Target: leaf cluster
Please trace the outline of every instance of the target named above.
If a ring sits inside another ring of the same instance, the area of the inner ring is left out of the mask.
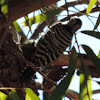
[[[67,10],[68,12],[68,8],[58,7],[57,6],[52,9],[45,8],[42,1],[40,0],[42,4],[41,5],[42,7],[41,14],[39,14],[30,18],[29,19],[28,15],[24,16],[25,21],[24,21],[20,24],[23,24],[23,26],[22,28],[16,21],[13,22],[14,28],[15,28],[17,32],[16,32],[18,40],[17,42],[22,46],[26,39],[27,40],[27,35],[26,37],[23,31],[23,28],[27,26],[29,28],[29,32],[27,33],[31,32],[32,34],[32,31],[31,26],[36,23],[44,24],[42,23],[46,22],[48,24],[48,28],[50,23],[47,21],[59,14],[64,10]],[[63,97],[67,95],[68,98],[72,98],[76,99],[73,96],[69,96],[68,96],[68,92],[69,94],[70,95],[69,90],[69,86],[73,78],[75,71],[77,68],[77,53],[74,47],[73,47],[69,55],[69,62],[68,69],[68,73],[54,89],[49,99],[50,100],[62,100]],[[91,78],[90,71],[88,67],[84,62],[83,58],[80,56],[81,63],[80,74],[80,92],[79,94],[77,93],[79,100],[92,100],[92,95],[91,82]],[[93,66],[99,73],[100,71],[100,52],[98,53],[98,57],[96,56],[91,48],[85,45],[82,45],[82,47],[85,51],[88,58],[89,59],[93,62],[94,66]],[[0,92],[0,100],[20,100],[20,98],[16,91],[13,89],[11,89],[11,90],[8,95],[7,95],[2,92]],[[98,27],[100,23],[100,13],[98,17],[98,18],[93,30],[91,31],[88,30],[84,31],[80,31],[83,33],[96,38],[99,39],[100,39],[100,32],[97,32],[96,30]],[[32,90],[28,88],[24,88],[25,94],[26,92],[25,99],[26,100],[39,100],[39,99],[33,91],[34,90]],[[6,19],[8,20],[8,0],[0,0],[1,10],[3,14],[4,14]],[[96,4],[97,0],[91,0],[89,3],[88,9],[87,7],[85,14],[78,14],[83,15],[89,16],[88,15],[91,11],[94,5]],[[34,35],[32,39],[36,39],[38,37],[34,37]],[[70,16],[69,13],[67,19]],[[23,37],[25,38],[23,41],[22,39]],[[66,7],[67,7],[66,3],[65,6]],[[77,46],[79,46],[78,43]],[[23,36],[22,35],[23,33]]]

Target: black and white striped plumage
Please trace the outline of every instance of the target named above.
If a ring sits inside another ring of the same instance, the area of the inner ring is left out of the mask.
[[[41,37],[36,46],[36,50],[33,56],[32,57],[32,61],[37,67],[41,66],[45,66],[48,65],[57,58],[65,51],[68,46],[70,46],[71,42],[74,32],[78,30],[81,27],[82,23],[80,19],[78,18],[71,18],[71,20],[66,24],[59,23],[52,26],[43,37]]]
[[[75,32],[81,27],[82,23],[80,19],[78,18],[71,18],[71,20],[66,24],[59,23],[51,26],[51,27],[44,36],[41,37],[37,43],[35,47],[34,48],[35,43],[34,42],[32,43],[25,44],[22,48],[24,57],[30,61],[33,62],[36,67],[45,66],[49,65],[52,61],[56,60],[56,58],[57,58],[65,51],[68,46],[70,46],[71,42],[74,32]],[[31,67],[27,67],[22,74],[21,79],[24,81],[26,81],[32,77],[35,72]]]

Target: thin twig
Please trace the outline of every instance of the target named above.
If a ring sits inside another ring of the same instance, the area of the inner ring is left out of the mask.
[[[85,9],[81,11],[73,14],[69,15],[69,17],[76,16],[81,16],[86,14],[86,10],[88,9]],[[91,13],[95,12],[96,11],[100,11],[100,7],[96,7],[92,9]],[[63,22],[64,21],[68,20],[68,17],[64,17],[66,18],[59,20]],[[90,15],[89,14],[89,16],[90,16]]]

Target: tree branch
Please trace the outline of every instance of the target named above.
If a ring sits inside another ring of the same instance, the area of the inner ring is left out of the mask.
[[[36,39],[38,37],[39,33],[43,31],[43,29],[46,25],[47,24],[45,20],[44,22],[43,22],[40,24],[39,25],[36,29],[32,36],[31,35],[31,39]],[[69,17],[75,16],[79,16],[87,14],[86,13],[86,9],[81,11],[80,11],[76,13],[76,12],[73,14],[71,14],[65,18],[64,18],[59,21],[65,21],[69,19]],[[67,7],[71,7],[79,4],[85,4],[89,3],[85,0],[84,0],[77,2],[78,1],[73,2],[69,2],[67,3]],[[91,12],[99,11],[100,9],[99,7],[97,7],[93,8],[93,10]],[[66,8],[65,4],[66,5],[65,3],[64,5],[60,7],[65,8]],[[53,19],[55,17],[54,15]]]
[[[43,7],[42,6],[40,0],[8,0],[8,12],[9,20],[10,22],[14,21],[19,18],[25,16],[27,14],[39,9]],[[43,6],[47,6],[52,4],[60,0],[43,0]]]
[[[84,4],[88,4],[88,1],[86,0],[82,0],[80,1],[68,2],[60,7],[66,8],[67,7],[72,7],[76,5]],[[66,5],[67,5],[67,6],[66,7]]]
[[[52,62],[51,65],[54,66],[52,65],[57,66],[68,66],[69,64],[69,55],[66,55],[62,54],[57,60]],[[83,54],[81,54],[81,56],[83,59],[83,60],[87,66],[94,66],[94,64],[88,59],[87,55]],[[80,68],[81,66],[80,54],[79,56],[78,54],[77,61],[77,68]]]
[[[97,70],[96,71],[95,66],[91,60],[89,59],[88,58],[86,54],[83,54],[79,55],[78,53],[77,59],[77,63],[76,67],[78,68],[82,67],[81,62],[80,55],[82,59],[89,69],[90,71],[91,76],[94,77],[99,78],[100,76],[100,71]],[[56,67],[59,66],[68,66],[69,64],[69,55],[66,55],[62,54],[61,56],[50,64],[50,66]],[[77,74],[79,75],[80,73],[78,70]]]
[[[40,0],[8,0],[8,18],[7,22],[5,18],[4,20],[5,16],[3,19],[3,16],[0,12],[0,21],[1,19],[0,24],[0,32],[2,31],[2,29],[7,27],[14,21],[21,17],[25,16],[25,15],[34,11],[38,9],[42,8],[42,4],[41,4]],[[47,6],[56,2],[60,0],[48,0],[50,1],[46,0],[43,0],[43,6]],[[0,33],[0,46],[2,45],[2,43],[4,40],[7,34],[7,32],[2,34]],[[2,21],[3,20],[5,21]]]
[[[86,14],[86,11],[87,9],[80,11],[76,13],[69,15],[69,17],[76,16],[81,16]],[[96,7],[92,9],[91,13],[98,11],[100,11],[100,7],[96,6]],[[68,20],[68,17],[66,17],[62,19],[59,21],[64,21]]]
[[[39,24],[35,31],[31,37],[31,39],[36,39],[38,37],[39,33],[43,31],[43,28],[47,25],[46,21],[43,21],[43,22]],[[72,7],[76,5],[83,4],[88,4],[88,1],[86,0],[82,0],[80,1],[68,2],[61,6],[61,8],[67,9],[65,8],[68,7],[66,8],[71,7]],[[55,8],[57,8],[57,6],[55,4]],[[54,17],[51,18],[54,19],[55,19],[55,15]],[[67,6],[66,7],[66,5],[67,5]],[[49,18],[49,20],[50,20],[50,19]]]

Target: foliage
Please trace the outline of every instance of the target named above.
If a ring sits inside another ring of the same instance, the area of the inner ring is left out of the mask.
[[[82,33],[92,36],[96,38],[100,39],[100,32],[92,31],[82,31]]]
[[[0,0],[1,8],[1,10],[7,19],[8,19],[8,0]]]
[[[91,75],[90,75],[88,67],[83,63],[85,62],[82,62],[82,66],[80,76],[80,92],[79,99],[82,100],[92,100],[92,96],[91,85]]]
[[[91,12],[92,8],[97,1],[98,0],[90,0],[89,5],[86,12],[87,15]]]
[[[67,76],[64,72],[64,74],[62,74],[63,72],[57,77],[61,77],[60,78],[56,81],[46,78],[46,79],[51,82],[46,85],[48,85],[47,89],[49,87],[50,93],[48,92],[46,93],[50,94],[51,92],[51,95],[49,96],[49,100],[62,100],[64,96],[65,97],[68,96],[74,99],[76,98],[73,96],[72,96],[75,92],[71,95],[70,94],[72,93],[69,93],[69,86],[72,81],[73,77],[75,73],[74,73],[78,68],[80,71],[80,93],[76,93],[76,95],[78,95],[79,100],[92,100],[92,96],[91,81],[91,76],[92,78],[91,72],[91,68],[86,63],[85,65],[84,59],[80,51],[80,46],[77,41],[77,38],[75,38],[75,42],[78,48],[78,53],[76,52],[76,48],[73,47],[68,56],[69,57],[68,66]],[[40,0],[40,2],[42,9],[40,10],[41,12],[41,14],[35,15],[33,17],[29,18],[28,15],[25,15],[24,17],[25,21],[21,22],[22,27],[16,22],[18,21],[14,21],[13,24],[15,28],[17,36],[16,34],[16,36],[19,40],[20,41],[16,41],[20,47],[23,46],[22,42],[21,42],[23,37],[26,39],[24,40],[28,40],[23,31],[23,27],[24,28],[28,27],[29,29],[27,37],[28,36],[30,31],[31,33],[31,38],[35,33],[37,31],[33,32],[32,29],[32,25],[36,23],[40,23],[37,28],[38,31],[39,29],[41,33],[42,32],[45,26],[48,24],[48,26],[50,29],[50,22],[52,18],[53,22],[52,23],[56,22],[55,17],[61,13],[62,11],[66,10],[68,16],[65,18],[60,20],[63,21],[70,19],[68,18],[74,15],[80,16],[85,15],[90,16],[89,13],[91,13],[94,5],[96,5],[97,0],[90,0],[88,7],[85,11],[85,12],[87,13],[83,13],[84,11],[80,11],[76,8],[75,8],[75,3],[79,4],[83,3],[81,0],[76,2],[74,2],[74,6],[72,1],[70,4],[70,5],[78,11],[77,13],[73,14],[69,14],[69,9],[68,9],[70,6],[66,4],[60,7],[54,6],[44,7],[42,0]],[[3,90],[4,90],[4,92],[0,92],[0,100],[21,100],[21,98],[17,92],[18,89],[21,91],[24,91],[25,93],[24,98],[25,96],[25,100],[39,100],[39,99],[35,92],[30,88],[9,88],[11,89],[6,89],[6,90],[10,90],[6,93],[5,93],[5,89],[0,89]],[[100,70],[100,50],[97,57],[94,52],[89,46],[85,45],[81,45],[83,49],[84,49],[88,60],[90,60],[93,64],[92,68],[93,67],[99,74]],[[100,12],[99,14],[96,23],[94,26],[93,30],[85,30],[81,31],[82,33],[95,38],[100,39],[100,32],[96,31],[96,30],[100,24]],[[2,14],[3,13],[7,20],[9,20],[8,15],[8,0],[0,0],[1,10]],[[46,74],[44,78],[50,76],[49,71],[53,72],[54,72],[52,67],[52,71],[49,68],[46,72],[43,68],[44,71],[42,71]],[[51,84],[53,84],[53,85],[59,80],[60,82],[56,87],[55,89],[51,90],[53,86]],[[80,64],[80,69],[78,65],[77,67],[78,56],[79,54]],[[25,66],[31,65],[31,63],[24,59],[26,65]],[[42,84],[40,89],[46,91],[45,88],[44,84]],[[40,27],[41,26],[45,25],[42,28],[41,30]],[[21,59],[23,57],[20,52]],[[37,41],[39,37],[39,35],[38,34]],[[57,74],[58,73],[55,73],[55,77]],[[35,83],[36,83],[35,78],[34,79]],[[96,82],[99,84],[100,84],[98,81]],[[54,66],[55,68],[58,66]],[[33,38],[31,39],[34,39],[34,35]],[[14,51],[15,52],[14,50],[12,53],[12,55]],[[34,70],[37,71],[38,69]],[[23,34],[23,35],[21,34],[22,32]],[[33,80],[33,79],[31,80],[32,82]],[[87,4],[86,1],[85,3]],[[30,51],[28,52],[31,53]],[[28,80],[27,83],[28,85]],[[32,44],[31,46],[33,46]],[[30,50],[30,48],[28,49]],[[61,65],[60,67],[62,67]],[[1,68],[0,70],[1,72]],[[40,72],[39,70],[38,72]],[[31,73],[30,71],[29,73]],[[42,75],[44,75],[43,73]],[[31,84],[33,84],[34,82]],[[50,88],[49,86],[50,85]],[[38,88],[37,89],[38,91]]]
[[[7,99],[7,95],[1,92],[0,93],[0,100],[6,100]]]
[[[95,64],[95,69],[99,71],[100,71],[100,66],[99,68],[100,64],[100,60],[93,52],[88,46],[83,45],[82,47],[83,47],[87,54],[87,55],[91,61]]]
[[[15,90],[13,89],[10,91],[8,96],[2,92],[0,92],[0,100],[21,100],[19,96]],[[28,88],[25,88],[25,94],[26,92],[25,100],[39,100],[39,99],[35,93],[34,92],[34,91]]]
[[[93,30],[97,29],[98,25],[99,27],[100,21],[100,12],[97,20],[97,21]]]
[[[63,10],[59,8],[52,10],[47,10],[46,12],[42,12],[41,14],[34,16],[28,19],[25,19],[27,20],[21,23],[24,24],[23,27],[27,26],[31,26],[33,24],[44,21],[48,19],[53,17],[58,14]],[[29,22],[29,23],[28,24],[28,22]]]
[[[30,89],[29,88],[25,88],[26,95],[25,100],[39,100],[39,99],[35,93]]]
[[[18,94],[17,94],[15,90],[12,89],[9,93],[8,98],[7,96],[7,100],[20,100],[20,98]]]
[[[68,75],[61,81],[52,94],[50,98],[50,100],[56,100],[54,99],[58,100],[61,100],[64,96],[64,95],[68,88],[70,84],[74,74],[74,72],[76,65],[76,57],[77,59],[75,48],[73,48],[71,52],[69,63],[68,71]]]

